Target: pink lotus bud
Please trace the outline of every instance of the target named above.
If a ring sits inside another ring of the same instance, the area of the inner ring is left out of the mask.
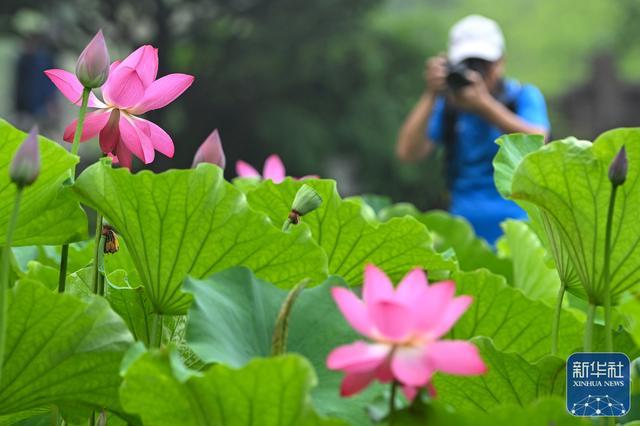
[[[110,65],[110,59],[106,44],[101,29],[85,48],[79,57],[76,66],[76,76],[85,88],[97,88],[102,86],[106,81],[108,76]]]
[[[609,168],[608,175],[611,182],[614,186],[618,186],[623,184],[625,182],[627,175],[628,164],[625,146],[623,145],[616,156],[613,160]]]
[[[31,185],[37,178],[40,172],[40,156],[38,138],[38,129],[35,125],[30,131],[28,135],[15,154],[10,167],[10,178],[20,188]]]
[[[194,157],[192,168],[194,168],[201,163],[209,163],[217,165],[224,170],[226,164],[226,160],[218,130],[216,129],[205,140],[198,149]]]

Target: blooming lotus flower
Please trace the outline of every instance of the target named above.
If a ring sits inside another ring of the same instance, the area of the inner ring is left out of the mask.
[[[218,165],[220,168],[224,169],[226,164],[226,160],[218,130],[216,128],[199,147],[194,157],[192,167],[196,167],[199,163],[209,163]]]
[[[93,88],[101,87],[106,81],[108,76],[110,65],[110,58],[102,31],[100,30],[85,48],[78,58],[76,66],[76,75],[78,79],[84,87]]]
[[[107,81],[102,88],[103,102],[92,93],[87,106],[98,109],[87,114],[80,142],[85,141],[99,135],[100,147],[105,154],[113,154],[114,158],[124,166],[130,168],[133,154],[146,164],[154,161],[155,150],[171,158],[175,152],[172,138],[161,128],[155,124],[138,116],[152,110],[162,108],[176,99],[193,83],[194,77],[190,75],[175,73],[156,79],[158,67],[158,50],[148,44],[137,49],[122,61],[116,61],[111,64]],[[79,105],[83,86],[74,74],[60,69],[52,69],[44,72],[58,88],[71,102]],[[73,140],[76,127],[76,120],[65,129],[64,140],[69,142]]]
[[[285,167],[280,157],[275,154],[271,154],[266,160],[263,167],[263,171],[262,175],[253,167],[247,163],[241,160],[236,162],[236,172],[239,177],[266,179],[271,179],[275,184],[280,183],[285,180],[286,174]],[[313,178],[318,178],[318,175],[307,175],[300,178],[300,179]]]
[[[33,184],[40,173],[40,155],[38,137],[38,127],[34,126],[30,131],[27,137],[22,143],[16,152],[12,160],[10,167],[9,174],[11,181],[21,188]]]
[[[433,374],[438,371],[459,375],[478,375],[486,372],[486,367],[474,345],[466,341],[441,339],[467,309],[472,301],[470,296],[455,297],[455,284],[451,280],[429,285],[425,273],[420,269],[411,270],[395,289],[384,272],[372,265],[367,265],[364,272],[363,300],[359,299],[352,291],[339,287],[332,288],[332,295],[344,317],[355,330],[369,338],[371,342],[359,341],[333,349],[327,359],[328,369],[344,371],[346,375],[341,386],[341,396],[350,396],[364,389],[375,379],[385,384],[395,380],[402,385],[405,394],[410,401],[414,398],[418,389],[429,385]]]

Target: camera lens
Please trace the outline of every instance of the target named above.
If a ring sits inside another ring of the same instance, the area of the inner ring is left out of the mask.
[[[458,64],[454,65],[449,65],[448,73],[446,79],[447,85],[451,90],[455,92],[468,85],[472,83],[467,79],[466,74],[469,69],[464,62]]]

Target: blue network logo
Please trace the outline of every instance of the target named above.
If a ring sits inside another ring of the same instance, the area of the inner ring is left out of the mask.
[[[572,415],[593,417],[604,416],[623,416],[630,410],[630,361],[625,353],[573,353],[567,361],[567,409]]]

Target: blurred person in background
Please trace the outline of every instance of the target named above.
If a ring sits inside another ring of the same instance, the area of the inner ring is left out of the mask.
[[[471,15],[456,23],[450,30],[448,54],[427,59],[425,72],[426,90],[401,127],[398,137],[396,151],[401,160],[411,162],[428,157],[438,145],[444,147],[448,182],[451,196],[450,213],[467,218],[478,235],[492,244],[502,234],[499,223],[508,218],[525,219],[527,214],[514,203],[501,197],[494,184],[492,161],[498,150],[495,140],[505,133],[522,133],[548,135],[550,127],[545,100],[538,88],[505,77],[505,44],[502,32],[495,21],[478,15]]]
[[[56,128],[55,122],[58,116],[55,111],[56,88],[43,72],[48,69],[55,68],[53,51],[47,42],[44,35],[37,33],[31,33],[26,36],[24,43],[15,65],[15,84],[14,88],[15,110],[17,114],[17,126],[23,128],[29,128],[37,123],[44,134],[52,127]]]

